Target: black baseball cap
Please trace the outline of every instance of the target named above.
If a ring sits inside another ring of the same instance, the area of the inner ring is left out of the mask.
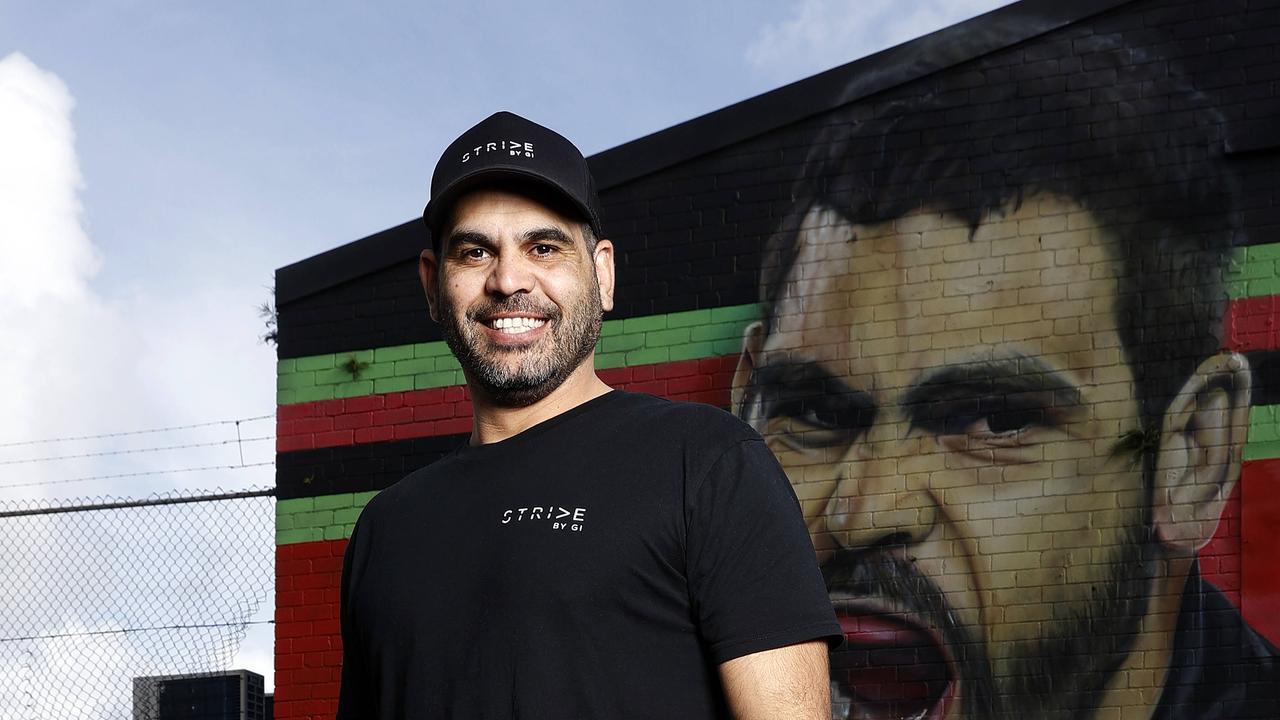
[[[597,236],[602,236],[599,205],[594,179],[583,155],[571,142],[556,132],[511,112],[499,111],[466,131],[448,146],[437,163],[432,178],[430,199],[424,210],[424,220],[431,233],[433,245],[439,245],[441,225],[447,221],[449,212],[458,196],[478,186],[497,181],[525,182],[550,190],[567,201],[590,226]]]

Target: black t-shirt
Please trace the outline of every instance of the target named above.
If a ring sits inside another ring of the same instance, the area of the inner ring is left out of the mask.
[[[794,494],[774,457],[755,432],[729,414],[711,407],[613,391],[501,442],[462,448],[375,496],[361,515],[347,549],[342,580],[343,673],[338,718],[710,718],[726,716],[716,665],[737,656],[820,638],[838,642],[841,637]]]

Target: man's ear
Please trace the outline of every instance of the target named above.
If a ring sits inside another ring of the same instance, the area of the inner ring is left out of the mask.
[[[731,409],[739,418],[743,418],[745,409],[743,405],[752,374],[758,363],[764,340],[764,326],[762,321],[756,321],[747,326],[744,332],[742,350],[732,379],[731,396]]]
[[[1214,536],[1224,507],[1238,479],[1247,432],[1252,373],[1244,357],[1234,353],[1223,353],[1206,360],[1186,383],[1171,403],[1162,420],[1161,437],[1153,480],[1152,510],[1156,535],[1166,548],[1178,555],[1193,555]]]
[[[428,304],[430,317],[435,321],[439,323],[438,300],[438,262],[433,249],[428,248],[421,251],[418,271]]]
[[[614,305],[613,299],[615,284],[615,274],[614,247],[611,241],[606,239],[599,239],[593,253],[593,260],[600,291],[600,297],[602,308],[605,312],[613,310]]]

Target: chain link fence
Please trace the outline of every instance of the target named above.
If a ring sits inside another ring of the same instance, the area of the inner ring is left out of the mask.
[[[30,501],[0,502],[0,560],[5,570],[0,595],[0,720],[45,720],[153,717],[156,708],[134,708],[133,678],[137,677],[228,671],[250,625],[270,623],[270,619],[254,619],[274,598],[275,490],[154,495],[144,500],[99,499],[38,505]]]

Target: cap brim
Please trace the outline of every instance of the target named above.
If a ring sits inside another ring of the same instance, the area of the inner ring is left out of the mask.
[[[422,215],[432,236],[432,243],[436,244],[439,240],[438,235],[441,224],[447,220],[448,213],[458,198],[462,195],[482,185],[505,179],[512,179],[531,182],[553,191],[581,214],[582,219],[588,223],[597,235],[601,234],[600,222],[586,205],[577,199],[561,185],[541,175],[519,166],[500,165],[488,166],[457,178],[428,202]]]

